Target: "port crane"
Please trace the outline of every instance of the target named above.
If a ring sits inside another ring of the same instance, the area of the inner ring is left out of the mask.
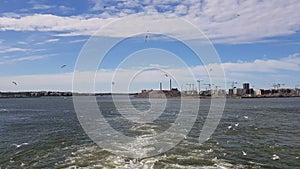
[[[223,86],[219,86],[215,85],[215,89],[216,91],[222,87]]]
[[[189,86],[188,87],[189,92],[190,91],[194,91],[195,89],[195,84],[189,83],[185,85]]]
[[[235,81],[233,81],[232,80],[231,85],[232,90],[235,86],[235,84],[239,83]]]
[[[207,85],[209,89],[210,90],[211,90],[211,86],[215,85],[214,84],[208,83],[209,84],[204,84],[202,85]],[[207,88],[206,89],[207,91]]]
[[[286,84],[282,84],[276,83],[278,84],[275,83],[271,86],[274,87],[275,90],[279,89],[280,87],[285,85]]]
[[[198,89],[200,91],[198,91],[200,95],[201,90],[200,85],[201,81],[203,81],[203,79],[198,79],[197,81],[198,85]]]

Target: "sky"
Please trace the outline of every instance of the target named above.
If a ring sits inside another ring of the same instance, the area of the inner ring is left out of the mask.
[[[93,75],[94,91],[99,92],[136,92],[142,89],[158,89],[160,81],[167,90],[170,77],[174,82],[174,86],[182,90],[190,89],[189,84],[195,84],[195,88],[199,87],[195,81],[201,79],[201,90],[205,90],[211,82],[210,72],[216,70],[216,66],[221,66],[225,74],[226,82],[218,88],[229,89],[234,80],[236,87],[242,87],[242,83],[249,82],[251,87],[270,89],[274,83],[280,84],[284,87],[294,88],[300,84],[300,27],[300,0],[275,0],[271,1],[257,0],[231,0],[225,1],[217,0],[213,1],[203,0],[119,0],[115,1],[101,0],[0,0],[0,91],[38,91],[43,90],[74,91],[74,72],[78,72],[78,59],[95,37],[101,40],[95,42],[99,51],[105,49],[105,45],[118,39],[122,40],[110,49],[96,69],[88,69],[80,75],[81,80],[77,82],[85,86],[86,77]],[[203,37],[215,51],[219,59],[219,63],[205,63],[200,58],[212,56],[196,56],[193,50]],[[135,20],[127,23],[123,22],[126,18],[137,15],[143,17],[160,15],[148,23],[160,23],[148,25],[146,20]],[[170,21],[169,25],[165,24],[164,17],[182,20],[187,23]],[[193,25],[203,36],[197,36],[189,25]],[[193,45],[188,47],[183,41]],[[171,37],[176,34],[177,40]],[[166,32],[160,30],[170,30]],[[97,52],[94,57],[98,57]]]

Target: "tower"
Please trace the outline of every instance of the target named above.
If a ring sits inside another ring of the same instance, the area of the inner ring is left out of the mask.
[[[160,91],[162,91],[162,82],[160,82]]]

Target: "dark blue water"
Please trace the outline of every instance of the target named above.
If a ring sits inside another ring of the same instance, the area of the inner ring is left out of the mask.
[[[97,146],[85,133],[81,127],[74,110],[72,98],[54,97],[36,98],[0,99],[0,168],[70,168],[74,167],[85,168],[180,168],[300,168],[300,98],[244,99],[227,99],[225,110],[221,121],[212,137],[206,142],[202,144],[198,143],[199,132],[204,121],[210,104],[210,100],[201,100],[201,109],[195,125],[191,132],[179,145],[167,152],[160,155],[139,160],[135,160],[115,155]],[[149,108],[149,102],[142,99],[132,99],[137,109]],[[163,132],[168,123],[174,119],[170,117],[159,119],[158,124],[162,125],[159,131]],[[98,97],[99,105],[105,102],[107,110],[113,109],[113,105],[109,100]],[[121,129],[122,125],[116,125],[116,129]]]

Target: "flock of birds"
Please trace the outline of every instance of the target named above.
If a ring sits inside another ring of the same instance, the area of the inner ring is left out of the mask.
[[[230,131],[230,129],[235,129],[232,127],[238,127],[239,125],[239,123],[235,123],[234,125],[230,125],[227,127]],[[273,154],[271,158],[273,160],[280,160],[280,157],[278,155],[274,154]],[[241,152],[243,156],[247,156],[247,153],[244,151]],[[247,116],[246,116],[242,116],[246,119],[250,118]],[[257,128],[254,129],[257,130]],[[228,141],[227,142],[228,144]]]
[[[28,143],[23,143],[21,144],[12,144],[12,146],[16,146],[14,147],[19,148],[25,145],[28,145]],[[148,42],[150,37],[149,32],[148,30],[145,36],[145,43],[147,43]],[[273,155],[271,159],[274,160],[278,160],[281,158],[278,155],[274,154]],[[62,69],[66,67],[68,65],[64,64],[59,67]],[[247,156],[247,153],[244,151],[242,151],[242,154],[243,156]],[[233,129],[233,125],[230,125],[226,128],[230,129]],[[19,84],[15,81],[12,81],[12,84],[17,85]],[[234,127],[238,127],[239,125],[239,123],[235,123],[234,126]],[[248,116],[244,116],[245,119],[248,119]],[[239,14],[235,15],[238,17],[241,15]],[[168,77],[168,74],[165,74],[166,77]],[[112,82],[114,86],[115,83],[116,82]],[[212,70],[213,69],[209,70],[212,71]],[[105,6],[104,8],[106,8]]]
[[[148,30],[145,35],[145,43],[149,41],[150,35]],[[64,64],[59,67],[62,69],[66,67],[68,65]],[[12,84],[16,86],[19,84],[15,81],[12,81]],[[114,83],[114,81],[112,85],[116,84]],[[106,8],[106,7],[105,6],[105,8]]]
[[[149,36],[149,32],[148,30],[145,36],[145,43],[149,41],[150,35]],[[68,65],[64,64],[59,67],[62,69],[66,67]],[[19,84],[15,81],[12,81],[12,84],[16,86]],[[114,84],[113,83],[113,85],[114,85]]]

